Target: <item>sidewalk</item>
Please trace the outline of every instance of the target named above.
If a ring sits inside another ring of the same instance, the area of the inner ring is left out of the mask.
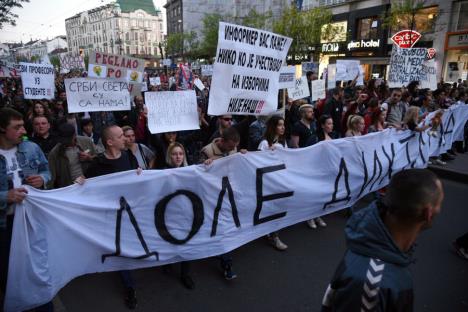
[[[447,161],[447,164],[443,166],[439,165],[430,165],[427,167],[433,171],[441,177],[457,181],[463,183],[468,183],[468,153],[461,154],[457,154],[455,159],[451,161]]]

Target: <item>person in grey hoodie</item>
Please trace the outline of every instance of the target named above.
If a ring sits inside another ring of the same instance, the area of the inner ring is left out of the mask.
[[[440,211],[444,194],[441,182],[435,174],[425,169],[410,169],[395,174],[390,182],[387,193],[382,201],[374,202],[368,207],[353,214],[346,225],[345,232],[347,243],[347,250],[334,275],[325,293],[322,304],[322,312],[339,311],[351,312],[356,311],[413,311],[413,283],[411,274],[408,267],[412,262],[411,256],[414,242],[421,231],[430,227],[433,219]]]

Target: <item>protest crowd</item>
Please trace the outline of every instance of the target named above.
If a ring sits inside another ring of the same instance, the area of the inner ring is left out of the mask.
[[[2,168],[9,165],[14,173],[5,177],[1,171],[0,207],[1,245],[1,288],[5,289],[8,264],[8,253],[13,224],[14,210],[8,208],[24,200],[27,190],[20,185],[26,184],[35,188],[49,190],[65,187],[75,183],[84,184],[88,178],[129,170],[163,170],[201,164],[208,167],[218,159],[238,152],[242,153],[279,149],[304,148],[325,140],[334,140],[345,137],[362,136],[389,128],[419,132],[426,130],[434,125],[421,126],[420,121],[431,112],[442,111],[453,105],[468,105],[468,82],[463,80],[452,84],[440,82],[436,90],[420,89],[417,81],[413,81],[405,88],[389,88],[384,79],[370,79],[362,86],[356,86],[356,79],[328,87],[325,98],[313,102],[311,96],[292,101],[284,89],[280,91],[278,112],[269,116],[233,115],[209,116],[208,112],[211,77],[198,74],[194,71],[189,79],[184,79],[181,69],[155,72],[150,76],[159,77],[159,85],[150,85],[148,79],[144,80],[149,92],[172,91],[192,89],[196,91],[199,129],[152,134],[148,126],[148,114],[144,94],[133,97],[130,110],[120,111],[101,111],[74,113],[68,112],[67,97],[64,78],[83,77],[87,74],[77,70],[66,74],[56,74],[55,83],[56,95],[54,99],[28,100],[24,98],[20,79],[8,78],[1,79],[0,118],[1,142],[0,151]],[[429,159],[430,164],[443,166],[457,155],[468,151],[468,136],[466,125],[464,142],[456,142],[452,148],[442,155]],[[132,310],[137,304],[134,280],[130,271],[119,271],[126,290],[124,297],[126,306]],[[235,261],[228,252],[219,256],[223,276],[227,281],[237,277],[234,269]],[[180,279],[184,286],[191,289],[196,286],[190,274],[190,262],[182,262]],[[288,248],[287,243],[281,239],[281,232],[277,231],[268,235],[268,240],[273,248],[282,251]],[[328,226],[326,218],[310,219],[305,225],[315,230]],[[309,71],[306,75],[309,89],[313,80],[318,80],[318,73]],[[196,77],[205,85],[202,91],[192,83]],[[50,303],[36,309],[40,311],[53,311]],[[386,196],[384,189],[375,196]],[[349,215],[358,213],[350,208]]]

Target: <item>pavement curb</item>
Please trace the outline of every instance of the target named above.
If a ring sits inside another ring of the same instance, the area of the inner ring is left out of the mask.
[[[461,172],[442,167],[439,166],[429,165],[428,168],[439,176],[447,179],[459,182],[466,184],[468,184],[468,173]]]

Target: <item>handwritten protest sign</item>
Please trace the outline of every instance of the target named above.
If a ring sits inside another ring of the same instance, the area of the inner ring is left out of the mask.
[[[266,115],[276,111],[278,99],[277,94],[279,87],[279,73],[287,54],[292,39],[269,32],[252,28],[220,22],[217,52],[213,72],[212,85],[209,102],[208,113],[212,115],[232,114],[243,115]]]
[[[68,110],[70,113],[103,111],[115,111],[130,110],[130,103],[129,84],[126,80],[120,79],[79,78],[75,78],[71,79],[65,79],[65,86],[67,98]]]
[[[404,49],[393,46],[390,62],[390,67],[388,77],[389,88],[396,88],[406,86],[412,81],[419,81],[422,73],[422,66],[426,58],[427,50],[426,48],[406,48]]]
[[[323,99],[326,97],[325,84],[325,80],[313,80],[312,83],[312,101],[315,101],[319,99]]]
[[[196,78],[194,81],[195,86],[201,91],[202,91],[206,88],[205,87],[203,83],[200,79]]]
[[[45,64],[23,63],[21,61],[20,66],[22,85],[25,100],[26,99],[53,99],[55,95],[55,74],[54,67],[49,64]]]
[[[107,78],[121,78],[125,79],[127,76],[127,71],[134,71],[143,73],[144,71],[145,61],[142,59],[135,58],[127,56],[116,55],[94,51],[90,53],[89,58],[89,63],[97,65],[105,65],[107,68]]]
[[[172,63],[171,59],[163,59],[162,61],[162,65],[165,66],[170,66]]]
[[[310,71],[316,73],[314,74],[318,74],[319,70],[319,65],[318,63],[310,62],[303,62],[302,64],[301,62],[302,70],[302,75],[304,76]]]
[[[422,65],[421,75],[420,75],[419,79],[420,83],[420,87],[421,89],[425,89],[436,90],[437,88],[437,75],[436,77],[437,72],[436,63],[434,59],[429,59],[431,60],[426,60]]]
[[[353,80],[361,73],[360,62],[359,60],[337,60],[336,63],[336,74],[335,76],[337,81],[346,81]]]
[[[280,89],[293,88],[295,87],[295,83],[296,77],[295,79],[296,72],[296,68],[293,66],[283,66],[281,69],[279,79],[279,87]]]
[[[202,76],[212,76],[213,72],[213,65],[201,65],[201,72]]]
[[[199,121],[198,116],[196,95],[194,90],[189,90],[185,91],[175,91],[153,92],[145,92],[145,103],[148,108],[148,127],[151,133],[158,133],[187,130],[199,129]]]
[[[296,100],[308,97],[310,96],[309,88],[308,87],[307,78],[304,76],[300,77],[302,78],[296,80],[295,83],[295,87],[293,88],[288,88],[288,97],[292,99],[292,100]]]
[[[142,83],[143,79],[144,73],[142,72],[131,70],[127,70],[127,74],[126,79],[131,83]]]
[[[151,77],[149,78],[150,84],[150,85],[154,86],[158,86],[162,84],[161,83],[160,77]]]
[[[88,66],[88,77],[101,78],[106,78],[107,76],[107,67],[104,65],[99,65],[91,64],[91,62]]]
[[[71,70],[76,69],[85,69],[85,65],[84,58],[81,56],[75,56],[69,53],[61,53],[59,54],[60,66],[60,73],[67,73]]]

